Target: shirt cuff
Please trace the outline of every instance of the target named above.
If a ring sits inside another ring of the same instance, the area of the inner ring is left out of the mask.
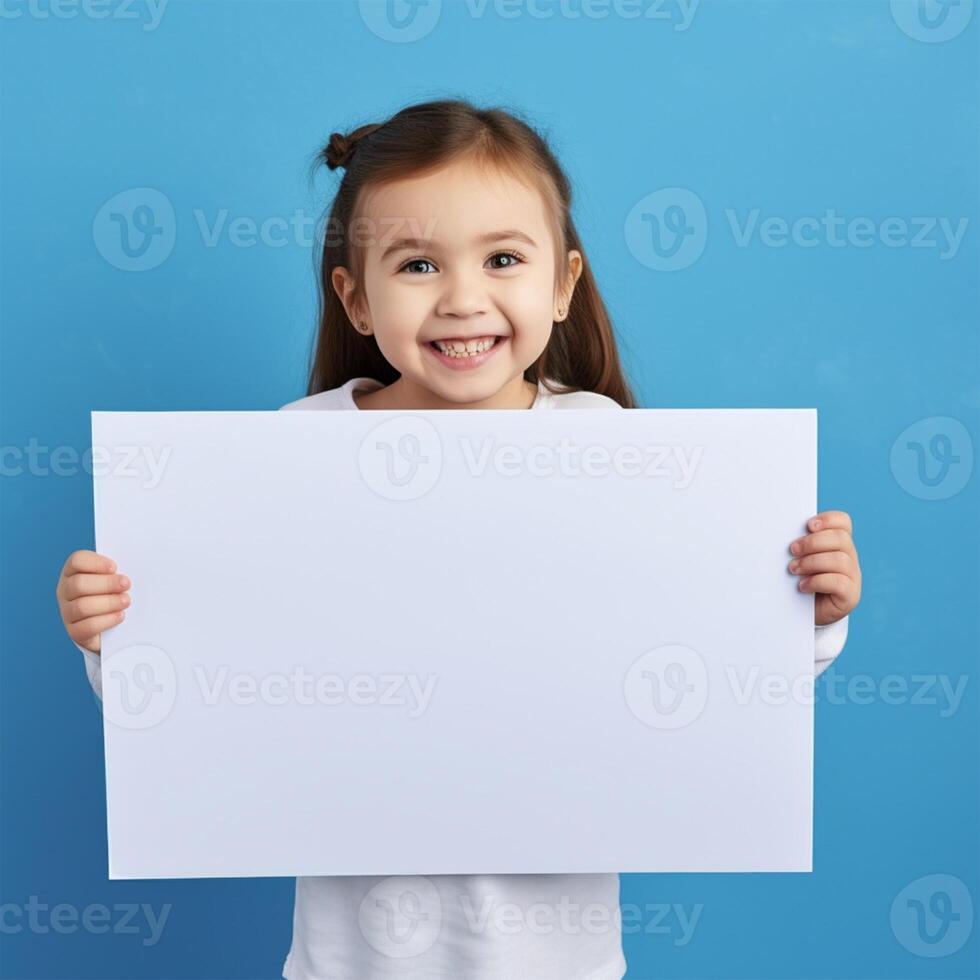
[[[827,624],[815,626],[815,677],[826,670],[843,649],[848,633],[848,615],[841,619]]]
[[[93,690],[101,703],[102,696],[101,658],[99,654],[93,652],[82,646],[76,642],[75,645],[84,655],[84,662],[88,680]]]

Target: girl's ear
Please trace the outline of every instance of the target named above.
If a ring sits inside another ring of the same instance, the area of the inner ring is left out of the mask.
[[[569,274],[567,281],[556,299],[556,307],[554,311],[554,322],[560,322],[567,318],[570,307],[571,301],[575,286],[583,270],[583,260],[580,252],[571,249],[568,254]]]
[[[354,289],[354,280],[346,268],[339,266],[334,268],[332,275],[332,284],[342,304],[349,319],[355,326],[359,333],[366,334],[371,333],[371,329],[366,319],[360,314],[353,301]]]

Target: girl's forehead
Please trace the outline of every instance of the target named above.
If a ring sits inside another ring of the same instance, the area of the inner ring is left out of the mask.
[[[387,226],[403,225],[396,235],[407,234],[438,238],[457,238],[502,229],[521,229],[537,241],[547,228],[543,198],[538,190],[508,173],[497,170],[490,171],[471,165],[456,164],[428,174],[400,179],[366,190],[363,202],[362,216]]]

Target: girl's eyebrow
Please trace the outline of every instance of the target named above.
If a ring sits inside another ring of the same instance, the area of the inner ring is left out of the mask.
[[[422,251],[438,245],[431,239],[411,238],[401,237],[393,240],[386,248],[382,254],[381,261],[385,260],[390,255],[399,251],[408,250]],[[536,243],[531,237],[517,229],[505,229],[505,230],[490,232],[479,236],[474,240],[478,244],[486,244],[504,240],[519,240],[534,248],[538,247]]]

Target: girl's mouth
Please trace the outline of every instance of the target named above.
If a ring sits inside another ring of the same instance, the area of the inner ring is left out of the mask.
[[[471,338],[467,340],[450,338],[445,340],[430,341],[425,345],[441,363],[455,370],[469,370],[481,365],[497,351],[506,341],[506,337],[494,335],[487,335],[479,338]]]

